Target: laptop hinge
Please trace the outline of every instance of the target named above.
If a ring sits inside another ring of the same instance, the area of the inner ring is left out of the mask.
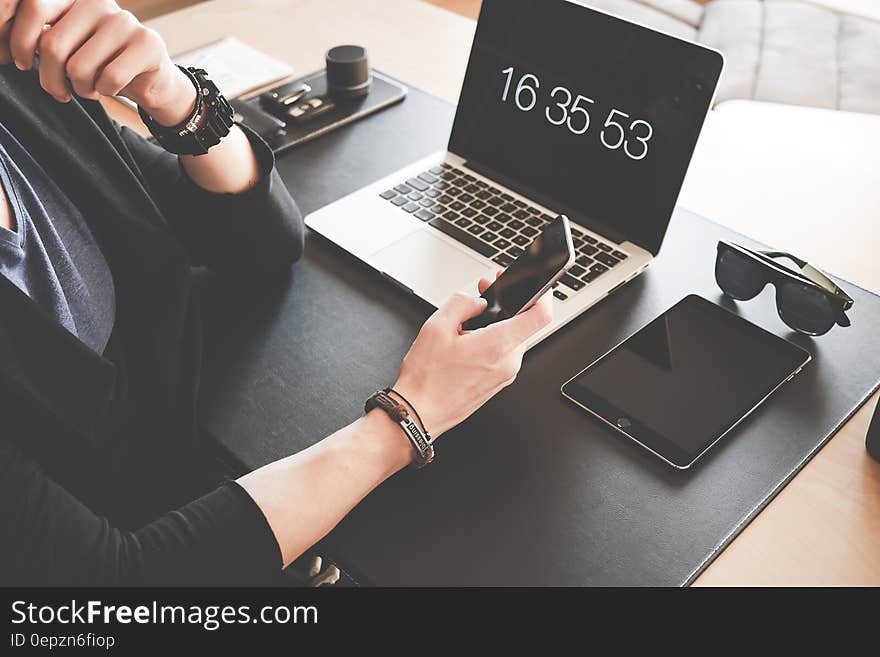
[[[560,203],[530,187],[520,183],[498,172],[487,166],[473,160],[467,160],[463,164],[470,169],[486,177],[496,181],[500,184],[556,212],[567,215],[569,219],[599,235],[619,244],[627,240],[626,236],[621,232],[593,218],[578,210]]]

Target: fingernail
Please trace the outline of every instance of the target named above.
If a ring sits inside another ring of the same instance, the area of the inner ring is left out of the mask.
[[[24,65],[17,60],[15,60],[15,65],[18,69],[23,71],[26,70]]]

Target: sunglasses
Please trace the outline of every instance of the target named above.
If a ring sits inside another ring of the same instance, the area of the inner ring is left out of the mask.
[[[806,262],[788,253],[773,251],[755,251],[727,241],[719,241],[715,270],[716,283],[726,295],[740,301],[750,300],[756,296],[769,284],[775,285],[778,314],[783,322],[795,331],[813,336],[825,335],[835,324],[845,327],[850,326],[850,321],[845,312],[853,306],[853,300],[826,275]],[[781,264],[778,259],[788,259],[797,265],[797,270]]]

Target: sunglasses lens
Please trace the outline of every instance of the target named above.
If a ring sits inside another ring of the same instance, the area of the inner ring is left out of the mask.
[[[835,314],[832,304],[826,295],[811,286],[799,283],[790,282],[780,286],[777,292],[777,304],[780,316],[787,325],[796,330],[811,335],[822,335],[828,332],[835,324]]]
[[[748,300],[753,298],[762,290],[766,283],[766,277],[760,265],[749,258],[730,248],[726,248],[720,252],[716,261],[715,274],[717,283],[724,293],[737,300]]]

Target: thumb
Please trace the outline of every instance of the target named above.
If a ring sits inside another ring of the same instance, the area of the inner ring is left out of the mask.
[[[485,310],[487,304],[486,300],[481,297],[472,296],[462,293],[456,293],[445,303],[438,309],[435,315],[438,321],[448,324],[456,328],[461,324],[469,319],[475,317]]]

